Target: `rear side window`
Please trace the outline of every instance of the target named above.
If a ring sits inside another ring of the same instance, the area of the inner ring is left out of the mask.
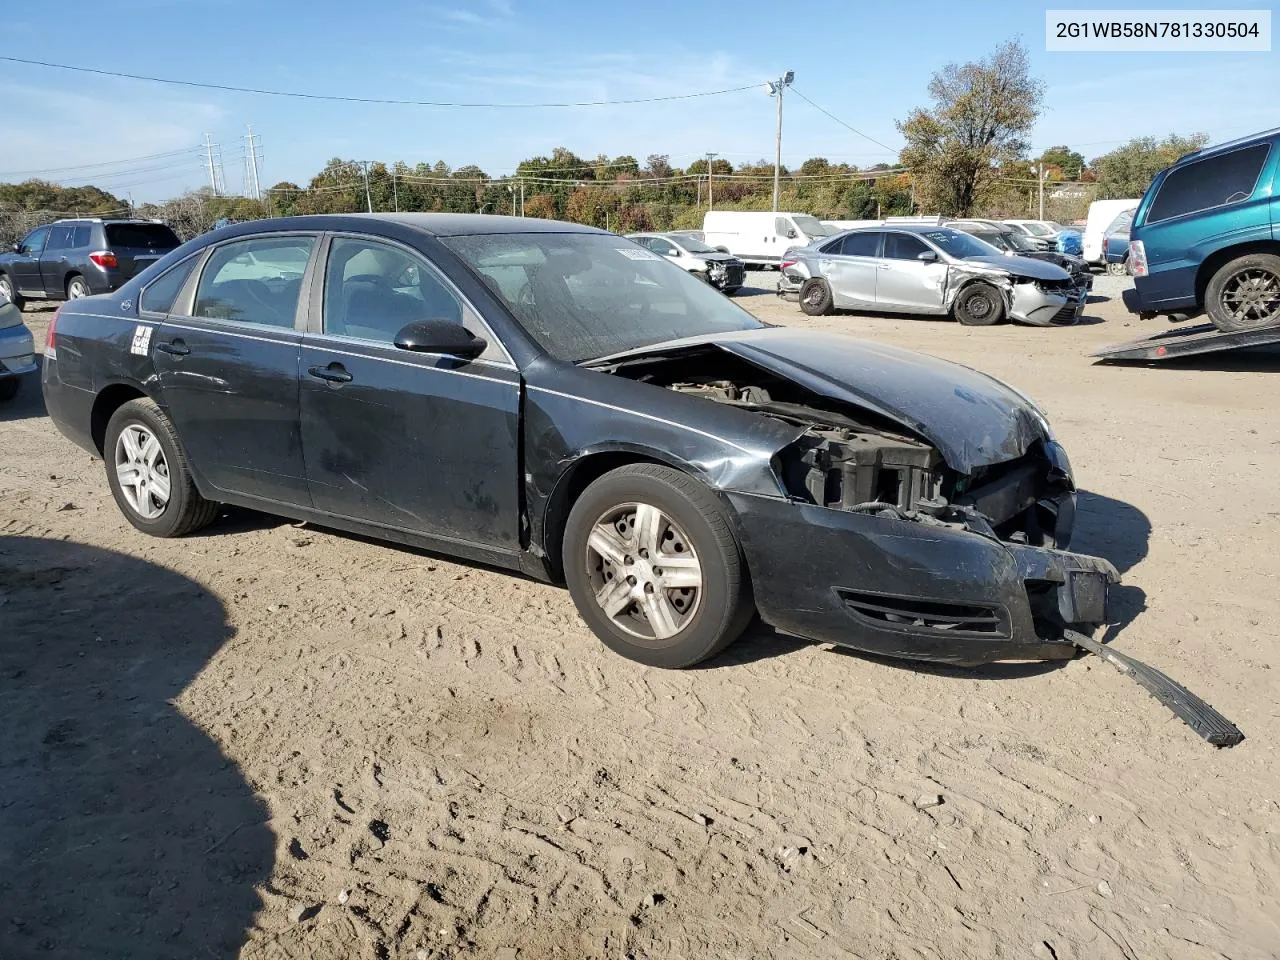
[[[75,228],[71,226],[56,226],[51,229],[45,252],[50,252],[68,249],[72,244],[72,236]]]
[[[143,248],[163,250],[173,249],[180,245],[180,241],[170,228],[162,224],[108,224],[105,229],[108,247]]]
[[[170,269],[144,289],[139,302],[139,307],[143,312],[162,313],[169,313],[176,297],[194,268],[198,258],[192,257]]]
[[[1147,223],[1153,223],[1195,212],[1245,201],[1251,196],[1270,148],[1269,144],[1263,143],[1188,164],[1169,173],[1161,185],[1147,216]]]
[[[881,234],[877,232],[865,232],[847,234],[844,239],[841,252],[846,256],[854,256],[875,257],[879,255],[879,249]]]
[[[315,240],[308,236],[271,236],[247,239],[222,245],[213,252],[202,272],[196,295],[194,315],[198,317],[268,325],[283,328],[293,328],[303,277]]]

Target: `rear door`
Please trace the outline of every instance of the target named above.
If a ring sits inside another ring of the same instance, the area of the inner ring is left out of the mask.
[[[270,234],[227,241],[211,248],[191,285],[151,337],[150,352],[159,377],[160,399],[177,428],[195,470],[214,491],[239,495],[270,504],[310,505],[299,430],[299,361],[304,290],[319,237],[315,233]]]
[[[343,517],[506,553],[518,549],[520,375],[500,344],[448,280],[417,251],[386,239],[338,234],[330,239],[321,297],[313,297],[310,329],[301,348],[301,431],[314,508]],[[404,351],[393,346],[396,333],[407,323],[437,318],[462,323],[490,344],[481,358],[468,362],[442,355]]]
[[[167,225],[156,223],[108,223],[104,226],[107,249],[117,257],[120,284],[131,278],[180,245],[180,240]]]
[[[820,249],[819,268],[831,289],[835,306],[845,308],[872,308],[876,302],[879,255],[883,234],[878,231],[860,231],[847,234],[840,240],[832,241]]]
[[[49,237],[50,227],[41,227],[28,234],[20,243],[11,262],[12,266],[14,285],[19,293],[38,298],[44,296],[44,286],[40,266],[40,259]]]
[[[65,296],[64,280],[68,266],[68,259],[73,243],[75,226],[55,224],[51,228],[45,247],[39,259],[39,266],[42,285],[46,295],[54,297]]]
[[[928,263],[919,259],[920,254],[937,253],[920,238],[909,233],[886,232],[877,281],[876,294],[877,307],[889,310],[901,310],[907,312],[942,312],[948,267],[940,258]]]

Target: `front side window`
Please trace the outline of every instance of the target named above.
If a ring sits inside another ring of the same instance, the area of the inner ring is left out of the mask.
[[[1147,215],[1147,223],[1154,223],[1195,212],[1245,201],[1252,195],[1260,173],[1269,153],[1269,144],[1263,143],[1188,164],[1169,173],[1161,185]]]
[[[678,266],[619,237],[597,233],[518,233],[443,237],[439,239],[493,290],[500,290],[512,315],[548,354],[563,361],[582,362],[679,338],[758,328],[763,325],[734,302]]]
[[[144,289],[139,300],[139,309],[144,312],[155,313],[167,313],[171,311],[175,299],[198,261],[198,257],[192,257],[170,269]]]
[[[309,236],[265,236],[228,243],[215,249],[203,270],[196,293],[194,316],[205,318],[262,324],[282,328],[293,328],[303,276],[316,239]]]
[[[884,257],[889,259],[906,260],[916,260],[920,254],[929,250],[928,246],[918,238],[908,234],[896,233],[886,233],[885,238]]]
[[[426,263],[397,246],[359,238],[336,238],[331,245],[326,272],[323,318],[323,329],[326,334],[351,337],[392,345],[398,332],[409,323],[431,320],[444,320],[454,323],[463,323],[462,303]]]
[[[49,232],[49,227],[43,227],[31,232],[22,242],[21,249],[22,253],[29,256],[37,256],[43,251]]]

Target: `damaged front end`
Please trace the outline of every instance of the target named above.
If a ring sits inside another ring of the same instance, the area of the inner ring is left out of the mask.
[[[611,372],[804,428],[799,437],[774,454],[772,464],[783,498],[725,489],[723,493],[735,512],[762,619],[784,632],[890,656],[968,664],[1011,659],[1067,658],[1075,652],[1066,630],[1089,632],[1106,620],[1106,590],[1120,578],[1108,561],[1067,552],[1075,510],[1075,491],[1068,459],[1030,402],[1010,403],[1007,392],[981,395],[972,376],[955,383],[952,402],[982,408],[988,434],[997,423],[1007,436],[983,448],[955,437],[936,443],[904,411],[843,401],[777,371],[778,352],[767,353],[773,362],[757,363],[747,343],[731,343],[620,363]]]

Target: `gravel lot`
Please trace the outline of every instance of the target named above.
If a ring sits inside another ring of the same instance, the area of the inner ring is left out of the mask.
[[[1109,636],[1121,648],[1180,678],[1240,725],[1249,738],[1231,751],[1210,749],[1126,678],[1094,659],[958,671],[875,660],[754,630],[708,668],[676,673],[642,668],[607,653],[578,620],[566,591],[415,551],[236,511],[185,541],[154,541],[134,532],[115,511],[99,463],[60,438],[44,414],[36,381],[0,417],[0,847],[4,889],[0,957],[535,958],[1266,958],[1280,946],[1280,768],[1275,763],[1280,624],[1273,553],[1280,528],[1280,415],[1273,400],[1275,357],[1223,358],[1170,368],[1092,366],[1088,351],[1164,327],[1128,319],[1115,298],[1126,280],[1100,277],[1086,321],[1068,329],[962,328],[952,322],[852,315],[808,319],[767,290],[777,275],[753,273],[741,304],[770,321],[840,330],[953,358],[1013,382],[1045,406],[1074,462],[1083,493],[1076,548],[1109,557],[1125,574]],[[48,310],[27,313],[40,342]]]

